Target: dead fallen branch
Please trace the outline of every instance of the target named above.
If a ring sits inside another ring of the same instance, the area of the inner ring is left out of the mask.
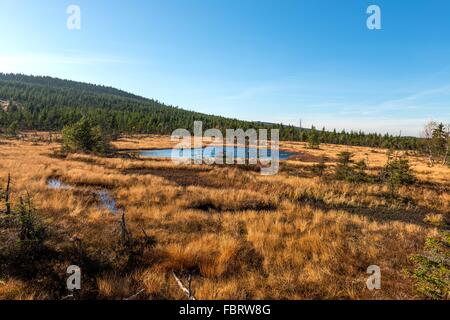
[[[136,300],[139,296],[140,295],[145,292],[145,289],[142,289],[135,294],[129,297],[124,299],[125,300]]]
[[[175,273],[176,272],[172,272],[173,275],[177,283],[181,290],[185,293],[189,300],[196,300],[192,292],[191,287],[191,276],[189,276],[189,288],[186,288],[183,284],[181,280],[179,279]]]

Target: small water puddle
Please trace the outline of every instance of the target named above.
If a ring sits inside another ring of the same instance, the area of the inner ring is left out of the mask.
[[[47,183],[48,188],[53,189],[59,189],[66,190],[71,188],[69,185],[65,184],[58,179],[54,178],[52,178],[48,180]]]
[[[116,201],[111,197],[109,191],[105,190],[101,190],[103,191],[98,191],[97,193],[104,208],[105,208],[113,214],[117,214],[119,210],[118,209],[116,205]]]
[[[103,207],[113,214],[117,214],[119,210],[116,205],[116,201],[112,198],[109,191],[105,190],[100,190],[102,191],[96,191],[96,192]],[[60,180],[55,178],[50,178],[52,179],[48,179],[47,184],[48,188],[56,190],[65,190],[72,189],[72,187],[64,183]]]

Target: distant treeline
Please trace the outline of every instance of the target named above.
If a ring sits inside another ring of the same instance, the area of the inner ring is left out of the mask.
[[[137,96],[114,88],[53,78],[0,73],[0,126],[5,133],[11,126],[20,130],[36,130],[59,131],[66,125],[75,123],[84,117],[88,117],[99,124],[105,131],[114,134],[171,134],[175,129],[182,128],[192,130],[194,121],[203,121],[203,129],[217,128],[221,130],[241,128],[245,130],[252,128],[279,128],[281,140],[306,141],[313,140],[320,143],[324,143],[417,150],[421,148],[423,142],[420,138],[375,134],[366,134],[362,132],[341,132],[311,129],[302,129],[292,126],[244,121],[194,112],[163,104],[158,101]]]

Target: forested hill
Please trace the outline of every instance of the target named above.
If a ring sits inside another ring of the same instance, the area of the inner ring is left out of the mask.
[[[332,143],[381,147],[394,147],[404,149],[416,149],[421,140],[414,138],[375,134],[365,134],[361,132],[341,132],[321,130],[301,130],[292,126],[274,125],[258,122],[250,122],[193,112],[166,105],[155,100],[145,98],[110,87],[96,85],[48,77],[32,76],[0,73],[0,129],[5,131],[12,126],[25,130],[61,130],[65,125],[74,123],[85,116],[92,118],[106,130],[116,133],[137,133],[170,134],[176,129],[181,128],[192,129],[194,121],[203,121],[204,129],[215,128],[223,130],[227,128],[241,128],[245,130],[249,128],[279,128],[281,140],[314,141],[326,143]]]
[[[61,130],[63,126],[77,121],[84,116],[90,116],[107,128],[118,132],[129,133],[156,133],[169,134],[177,128],[192,128],[194,120],[204,121],[205,127],[229,128],[240,127],[244,128],[257,126],[257,124],[187,111],[176,107],[165,105],[155,100],[148,99],[109,87],[95,85],[47,77],[41,77],[5,74],[0,74],[0,100],[8,104],[0,115],[0,123],[4,126],[15,121],[19,122],[21,129],[46,130]]]
[[[109,94],[123,97],[130,98],[140,99],[144,101],[148,101],[149,100],[138,96],[115,88],[99,85],[85,83],[68,80],[64,80],[56,78],[45,76],[44,77],[38,76],[30,76],[19,74],[6,74],[0,73],[0,80],[5,81],[20,83],[25,83],[44,86],[47,87],[81,90],[87,92],[97,93],[104,94]]]

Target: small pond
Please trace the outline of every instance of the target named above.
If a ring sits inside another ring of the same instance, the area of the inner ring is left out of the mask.
[[[255,148],[235,147],[231,146],[221,147],[210,146],[205,148],[179,149],[174,151],[174,149],[160,149],[144,150],[139,153],[140,156],[145,157],[165,158],[186,159],[192,159],[199,158],[202,154],[204,158],[218,158],[234,153],[234,158],[241,158],[254,159],[253,155],[258,155],[259,159],[271,159],[271,149],[263,150]],[[279,160],[286,160],[293,156],[300,155],[297,153],[280,150],[279,153]]]

